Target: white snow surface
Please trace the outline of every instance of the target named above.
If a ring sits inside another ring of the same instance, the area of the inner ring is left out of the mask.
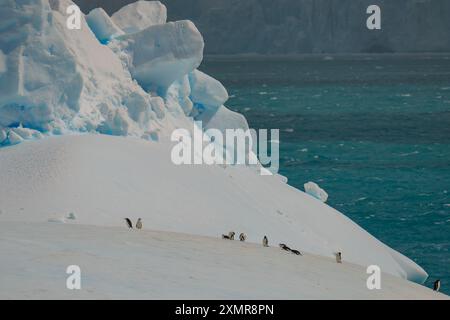
[[[383,272],[418,282],[424,281],[427,276],[424,270],[403,255],[396,253],[337,211],[318,200],[284,183],[276,176],[260,176],[258,171],[242,166],[213,166],[189,165],[175,166],[170,160],[171,145],[130,138],[101,135],[76,135],[42,139],[0,149],[0,211],[0,221],[45,222],[50,218],[65,217],[71,212],[77,215],[76,223],[103,226],[124,226],[123,217],[142,218],[148,229],[193,234],[216,237],[231,230],[246,233],[250,242],[259,243],[266,234],[271,244],[285,243],[292,247],[307,252],[332,258],[335,252],[342,252],[344,260],[366,267],[373,264],[379,265]]]
[[[328,198],[328,195],[326,191],[319,187],[319,185],[313,182],[309,182],[303,185],[306,193],[322,201],[322,202],[326,202]]]
[[[337,264],[333,259],[307,254],[301,257],[282,251],[277,247],[265,248],[258,244],[244,243],[185,234],[146,230],[146,222],[142,231],[131,230],[121,227],[107,227],[54,223],[33,223],[1,222],[0,227],[0,252],[9,258],[0,263],[0,299],[187,299],[276,299],[447,299],[448,297],[419,285],[383,273],[381,290],[368,290],[366,286],[366,269],[349,263]],[[66,290],[66,270],[69,265],[78,265],[81,270],[81,290]]]

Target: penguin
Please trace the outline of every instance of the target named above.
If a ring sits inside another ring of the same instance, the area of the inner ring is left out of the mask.
[[[433,289],[434,291],[439,292],[440,290],[441,284],[440,280],[436,280],[434,283]]]
[[[283,250],[287,251],[291,251],[291,249],[285,244],[279,244],[280,248]]]
[[[266,237],[265,235],[262,242],[264,247],[269,247],[267,235]]]
[[[234,240],[235,232],[231,231],[231,233],[230,231],[228,235],[226,235],[222,234],[222,239],[233,240]]]
[[[336,252],[338,253],[335,253],[336,258],[336,262],[338,263],[342,263],[342,253],[340,252]]]
[[[142,229],[143,225],[142,224],[142,220],[140,217],[137,221],[136,226],[137,229]]]
[[[239,236],[240,241],[243,242],[245,241],[247,237],[246,236],[244,233],[241,233]]]
[[[133,227],[131,220],[128,218],[123,219],[126,221],[128,227],[132,229]]]
[[[294,254],[302,256],[302,253],[300,251],[291,249],[291,252]]]

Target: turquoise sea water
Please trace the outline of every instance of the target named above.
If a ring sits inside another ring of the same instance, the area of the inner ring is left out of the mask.
[[[206,58],[200,69],[220,80],[227,88],[231,97],[226,106],[245,115],[251,128],[280,128],[280,173],[288,177],[291,185],[303,190],[304,182],[315,181],[329,193],[329,204],[342,212],[382,241],[419,263],[430,275],[428,286],[438,277],[442,282],[442,291],[450,293],[450,55],[402,55],[355,56],[276,58]]]

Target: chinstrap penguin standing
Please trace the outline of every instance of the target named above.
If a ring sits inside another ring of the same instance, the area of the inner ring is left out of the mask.
[[[279,245],[281,249],[292,253],[297,255],[301,255],[302,257],[302,253],[300,251],[292,249],[285,244],[279,244]]]
[[[336,258],[336,262],[338,263],[342,263],[342,253],[340,252],[336,252],[338,253],[335,253]]]
[[[246,241],[246,237],[247,238],[245,234],[243,233],[242,232],[239,236],[240,241],[242,242]]]

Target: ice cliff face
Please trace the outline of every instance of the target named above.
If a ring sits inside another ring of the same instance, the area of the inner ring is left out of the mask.
[[[450,18],[450,1],[443,0],[292,0],[162,0],[168,8],[169,20],[190,19],[195,23],[204,36],[207,45],[206,54],[217,54],[256,53],[267,54],[316,53],[404,52],[419,52],[450,51]],[[380,5],[382,12],[382,31],[371,31],[366,28],[367,7],[373,4]],[[133,0],[76,0],[85,9],[99,6],[104,6],[107,10],[114,10]]]
[[[204,44],[202,36],[191,21],[166,22],[166,8],[159,2],[146,2],[140,1],[125,7],[110,17],[103,9],[94,9],[87,16],[81,15],[81,30],[70,30],[66,25],[68,15],[65,10],[74,3],[69,0],[24,0],[19,2],[12,0],[0,0],[0,144],[5,145],[19,143],[22,139],[39,138],[42,133],[59,134],[70,131],[87,132],[97,132],[115,135],[128,135],[154,140],[167,139],[175,128],[192,126],[192,115],[200,116],[204,109],[216,111],[227,99],[216,97],[226,91],[216,80],[205,76],[202,81],[195,81],[196,69],[202,61]],[[235,115],[226,109],[225,117]],[[205,87],[217,88],[210,92]],[[203,107],[204,100],[209,105]],[[191,91],[196,94],[191,98]]]
[[[24,139],[38,139],[47,134],[60,134],[72,132],[97,132],[111,135],[132,136],[150,140],[167,140],[175,128],[192,128],[195,119],[203,120],[202,128],[229,129],[247,129],[245,117],[227,109],[224,105],[228,98],[228,93],[221,83],[196,69],[203,59],[203,37],[191,21],[166,22],[165,11],[159,2],[146,3],[137,2],[122,9],[111,17],[104,10],[96,9],[81,17],[81,30],[72,30],[67,27],[66,9],[74,3],[69,0],[0,0],[0,147],[19,143]],[[15,213],[18,193],[35,213],[64,212],[69,206],[87,214],[86,222],[105,220],[104,212],[112,212],[111,221],[123,223],[123,212],[129,211],[131,202],[138,205],[133,212],[143,212],[164,230],[169,226],[181,227],[178,231],[218,234],[225,222],[233,224],[245,215],[244,221],[251,229],[259,226],[252,221],[263,221],[261,225],[284,238],[287,230],[302,247],[316,253],[327,255],[339,248],[346,249],[348,261],[363,265],[380,261],[386,272],[418,282],[426,280],[426,272],[410,260],[382,244],[330,207],[288,186],[277,176],[270,180],[263,180],[251,170],[237,166],[229,172],[226,167],[184,166],[179,170],[167,159],[169,143],[146,144],[137,139],[118,139],[105,136],[87,135],[62,139],[48,139],[16,148],[2,149],[0,161],[0,202],[16,217],[26,217]],[[298,224],[287,215],[282,218],[283,212],[298,216]],[[55,208],[50,205],[51,200],[61,201]],[[202,199],[201,210],[193,199]],[[181,211],[172,209],[181,204]],[[232,213],[239,219],[229,218]]]

